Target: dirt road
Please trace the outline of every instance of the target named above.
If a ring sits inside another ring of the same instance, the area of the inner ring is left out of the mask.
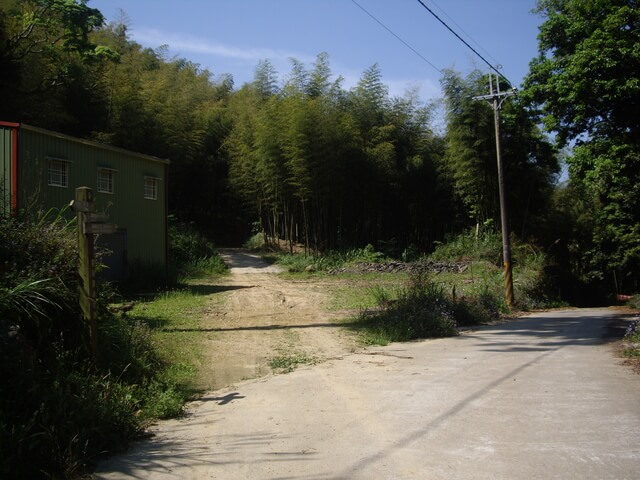
[[[456,479],[637,479],[640,468],[640,379],[631,369],[620,365],[608,341],[612,319],[623,319],[623,315],[606,308],[539,313],[466,333],[458,337],[401,344],[361,351],[311,366],[304,366],[291,373],[254,379],[212,392],[190,406],[188,416],[156,425],[153,437],[140,443],[129,452],[101,464],[96,475],[100,479]],[[255,328],[244,332],[274,331],[266,326],[284,324],[279,314],[284,305],[322,298],[321,291],[308,285],[266,294],[258,303],[269,305],[270,320],[255,318]],[[306,331],[336,332],[332,327],[317,327],[314,320],[301,314],[297,328]],[[318,345],[319,356],[327,347]]]
[[[206,331],[213,331],[217,334],[208,338],[199,386],[208,389],[218,389],[242,380],[260,377],[274,372],[271,364],[280,365],[275,371],[282,371],[300,364],[313,364],[353,352],[357,347],[355,337],[340,329],[333,320],[344,316],[345,312],[329,309],[330,296],[329,285],[321,282],[283,280],[274,275],[282,270],[278,267],[267,264],[257,255],[238,249],[227,249],[220,252],[222,258],[230,266],[230,276],[216,280],[216,285],[224,292],[207,309],[200,327]]]

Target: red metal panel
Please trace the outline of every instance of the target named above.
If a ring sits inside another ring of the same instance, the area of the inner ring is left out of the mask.
[[[19,129],[19,125],[15,123],[12,127],[11,136],[12,149],[11,154],[11,190],[10,194],[11,198],[11,210],[12,214],[16,214],[18,211],[18,156],[19,155],[18,151],[19,147],[18,143],[19,135],[18,136]]]

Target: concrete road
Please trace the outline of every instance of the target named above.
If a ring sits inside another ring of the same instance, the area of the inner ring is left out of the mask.
[[[589,309],[539,313],[451,338],[394,345],[373,349],[283,375],[239,383],[235,388],[213,392],[194,404],[185,418],[161,423],[154,430],[156,436],[135,446],[129,453],[112,458],[100,466],[97,479],[463,479],[619,479],[640,479],[640,377],[619,363],[607,341],[612,318],[621,317],[611,310]]]

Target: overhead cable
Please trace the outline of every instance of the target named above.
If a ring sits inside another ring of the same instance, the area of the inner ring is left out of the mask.
[[[432,63],[404,40],[396,34],[389,28],[363,7],[355,0],[350,0],[370,17],[386,30],[398,40],[429,65],[441,74],[443,74],[443,71]]]
[[[458,31],[460,31],[468,38],[482,51],[491,59],[497,64],[501,63],[494,57],[485,49],[467,32],[434,0],[430,0],[431,3],[436,6],[439,11],[446,17],[457,27]]]
[[[421,0],[417,0],[423,7],[441,23],[455,36],[466,46],[474,53],[495,72],[501,77],[509,83],[509,85],[513,86],[512,82],[507,78],[494,66],[489,62],[476,50],[456,32],[445,22],[430,8]]]

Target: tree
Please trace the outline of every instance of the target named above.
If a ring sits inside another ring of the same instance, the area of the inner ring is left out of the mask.
[[[73,112],[65,116],[70,108],[86,107],[100,102],[85,102],[99,91],[101,71],[107,61],[117,59],[117,54],[105,46],[92,43],[91,33],[103,25],[104,19],[99,10],[87,7],[86,0],[1,0],[0,5],[0,69],[3,73],[0,77],[0,112],[4,118],[27,121],[53,128],[65,128],[74,116]],[[77,126],[97,112],[77,111],[78,115],[86,117],[78,120]]]
[[[493,118],[490,106],[484,102],[475,101],[472,97],[480,94],[487,88],[480,72],[476,70],[464,80],[459,73],[452,71],[445,71],[442,82],[445,95],[447,122],[446,142],[447,140],[446,161],[453,183],[455,191],[466,207],[469,216],[475,220],[476,228],[491,219],[499,218],[496,162]]]
[[[474,100],[474,96],[486,93],[488,83],[486,75],[476,70],[463,79],[457,72],[447,71],[442,79],[446,97],[447,121],[445,166],[452,179],[456,194],[466,207],[469,217],[475,221],[476,229],[486,222],[496,225],[500,223],[494,120],[492,109],[487,103]],[[529,236],[535,229],[531,227],[537,217],[547,209],[551,195],[551,187],[559,170],[554,148],[538,128],[531,113],[518,98],[512,98],[502,104],[500,133],[509,208],[509,222],[513,231],[523,237]]]
[[[259,94],[262,99],[265,99],[272,95],[277,93],[278,89],[277,80],[277,73],[272,63],[268,60],[261,60],[256,67],[254,77],[252,84]]]
[[[556,132],[560,146],[574,145],[573,156],[568,159],[571,180],[583,184],[587,202],[594,210],[594,221],[592,233],[593,248],[583,251],[600,278],[611,277],[610,272],[614,272],[618,288],[636,288],[640,273],[640,117],[637,113],[640,106],[640,10],[637,0],[539,0],[537,10],[545,19],[540,28],[538,57],[531,62],[524,94],[541,109],[542,120],[548,130]]]
[[[320,250],[358,246],[394,239],[401,245],[420,241],[423,246],[442,238],[444,229],[436,224],[447,217],[448,196],[436,199],[436,161],[442,149],[429,128],[430,111],[419,104],[416,95],[390,100],[376,65],[367,69],[357,87],[346,93],[341,87],[341,79],[330,81],[331,73],[326,54],[320,54],[311,72],[299,61],[292,61],[292,70],[282,88],[272,85],[266,90],[264,79],[276,77],[262,64],[256,72],[256,80],[233,95],[229,104],[234,126],[225,144],[230,157],[230,186],[259,219],[261,229],[271,238],[303,243],[308,247]]]

